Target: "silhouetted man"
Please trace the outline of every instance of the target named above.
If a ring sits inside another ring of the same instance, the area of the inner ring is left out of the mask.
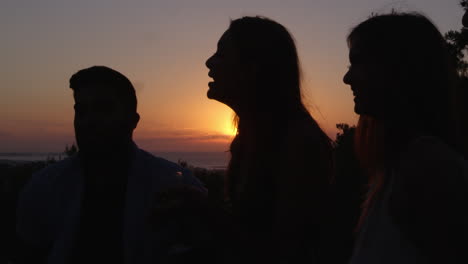
[[[157,192],[182,185],[191,185],[204,190],[198,181],[176,164],[154,156],[138,148],[132,140],[132,134],[140,118],[137,112],[137,101],[134,88],[129,80],[119,72],[103,66],[95,66],[78,72],[70,78],[70,86],[74,93],[75,113],[74,123],[76,140],[79,150],[77,155],[57,163],[35,174],[21,194],[18,205],[17,235],[36,257],[44,256],[47,263],[156,263],[165,253],[162,245],[170,235],[170,230],[165,234],[152,232],[149,227],[149,215],[154,205],[154,197]]]

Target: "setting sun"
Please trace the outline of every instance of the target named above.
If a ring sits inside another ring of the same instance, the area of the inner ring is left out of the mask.
[[[226,118],[223,127],[222,125],[223,129],[221,132],[224,134],[227,135],[234,137],[237,133],[237,128],[236,128],[233,120],[231,119],[233,118],[228,118],[227,120]]]

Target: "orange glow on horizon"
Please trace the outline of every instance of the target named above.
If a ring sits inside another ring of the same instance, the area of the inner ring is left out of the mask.
[[[234,138],[236,136],[237,132],[237,127],[235,127],[234,123],[232,119],[233,118],[225,118],[224,125],[221,126],[222,130],[221,133],[232,137]]]
[[[79,70],[95,65],[105,65],[122,73],[134,84],[138,100],[138,111],[141,117],[133,136],[140,147],[152,151],[227,151],[236,133],[232,109],[221,103],[207,98],[208,84],[211,80],[205,62],[215,51],[220,37],[229,26],[230,20],[246,15],[264,15],[277,21],[286,27],[294,37],[301,63],[304,102],[319,125],[332,140],[336,137],[338,123],[356,124],[357,116],[354,112],[353,94],[349,86],[343,83],[343,76],[346,72],[349,59],[346,37],[354,26],[375,11],[390,11],[391,6],[380,1],[362,0],[360,5],[337,4],[333,1],[296,1],[272,5],[265,0],[263,5],[246,1],[239,5],[223,4],[210,0],[196,7],[173,1],[162,6],[158,1],[132,2],[123,2],[118,5],[108,0],[103,0],[100,5],[76,4],[72,2],[57,5],[51,1],[43,4],[55,8],[39,8],[35,5],[24,5],[18,0],[0,10],[9,23],[3,23],[5,40],[2,46],[5,67],[0,70],[2,81],[2,95],[0,99],[0,152],[58,152],[74,142],[73,115],[73,93],[69,86],[69,78]],[[433,18],[443,32],[460,29],[463,11],[456,2],[450,5],[442,1],[411,0],[413,7]],[[87,17],[81,15],[89,10]]]

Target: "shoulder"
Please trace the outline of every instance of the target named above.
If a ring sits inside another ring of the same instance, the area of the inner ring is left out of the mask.
[[[458,206],[468,202],[466,193],[468,189],[466,162],[462,156],[442,141],[436,138],[430,137],[425,138],[420,138],[411,143],[405,151],[401,154],[394,173],[394,183],[392,189],[392,202],[394,207],[394,211],[398,215],[405,211],[407,215],[412,215],[416,218],[427,218],[427,215],[431,215],[432,219],[435,219],[434,212],[436,211],[445,216],[460,213]]]
[[[461,240],[468,239],[468,234],[463,234],[462,230],[466,230],[467,217],[466,204],[468,200],[467,192],[468,188],[466,162],[462,156],[441,140],[433,137],[427,137],[418,139],[411,143],[405,151],[401,154],[396,171],[390,199],[390,212],[394,221],[410,239],[431,254],[435,252],[444,252],[444,256],[450,255],[454,256],[467,249],[459,250]]]
[[[420,137],[409,144],[407,149],[403,153],[403,159],[405,155],[412,156],[412,158],[420,158],[417,160],[424,161],[430,160],[437,161],[447,161],[460,159],[462,156],[447,144],[441,140],[435,137]]]
[[[193,174],[189,169],[185,168],[174,162],[169,161],[163,158],[155,156],[147,151],[140,149],[137,150],[136,159],[140,169],[144,170],[148,173],[150,173],[151,177],[157,178],[158,182],[161,182],[170,185],[174,184],[191,185],[201,188],[203,188],[202,184]]]
[[[301,118],[293,119],[289,121],[283,142],[284,153],[289,156],[295,159],[300,158],[304,158],[313,159],[318,156],[324,157],[331,155],[332,148],[331,141],[316,122],[310,117],[303,117]]]
[[[466,168],[466,162],[464,158],[452,148],[441,140],[434,137],[423,137],[416,140],[408,145],[407,149],[403,151],[399,159],[397,167],[401,174],[408,170],[415,177],[410,177],[418,181],[431,182],[444,182],[454,177],[462,179]]]
[[[300,145],[304,146],[305,144],[322,145],[327,145],[330,143],[330,139],[326,135],[315,120],[314,120],[309,116],[305,116],[307,117],[296,118],[289,121],[287,130],[286,131],[286,138],[289,144],[300,146]]]
[[[77,156],[73,156],[52,164],[33,174],[22,190],[20,194],[20,198],[40,192],[45,193],[49,193],[53,189],[62,181],[65,176],[69,175],[72,171],[76,173],[79,169],[79,162]]]
[[[314,120],[310,117],[303,117],[295,119],[289,121],[287,131],[283,140],[281,155],[284,162],[284,168],[290,177],[281,177],[281,180],[286,179],[297,182],[306,180],[313,181],[327,182],[331,176],[333,163],[332,150],[331,141]],[[308,176],[314,175],[312,178]],[[303,175],[309,175],[306,177]]]
[[[153,167],[151,168],[158,169],[168,171],[173,171],[173,172],[182,170],[183,168],[179,165],[176,163],[172,162],[160,157],[155,156],[152,154],[144,150],[138,148],[137,153],[137,159],[138,159],[143,162],[148,166]]]
[[[71,172],[77,169],[77,157],[72,157],[55,163],[33,174],[31,178],[22,189],[18,196],[16,215],[17,219],[16,226],[16,230],[21,239],[38,245],[48,239],[52,229],[54,229],[52,221],[53,215],[57,215],[57,193],[67,193],[67,183],[74,183],[70,179]]]

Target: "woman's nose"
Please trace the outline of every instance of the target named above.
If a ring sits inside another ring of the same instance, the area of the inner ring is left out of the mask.
[[[350,77],[350,70],[348,70],[343,77],[343,82],[348,85],[350,85],[350,80],[351,82]]]
[[[468,11],[466,11],[462,19],[462,23],[464,27],[468,27]]]
[[[213,56],[209,57],[206,61],[205,64],[207,68],[211,68],[212,64],[212,60]]]

